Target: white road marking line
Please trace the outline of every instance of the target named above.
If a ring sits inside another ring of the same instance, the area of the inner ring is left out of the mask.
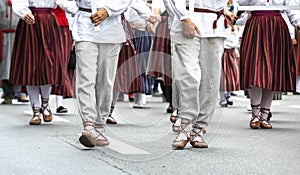
[[[237,97],[232,97],[233,100],[241,101],[250,103],[250,99],[249,98]],[[281,105],[281,101],[283,100],[273,100],[272,103],[272,105]]]
[[[135,147],[123,142],[112,138],[113,137],[105,136],[109,141],[109,145],[104,147],[107,148],[108,148],[121,154],[132,155],[147,155],[152,154],[148,152],[139,148]],[[80,134],[75,134],[79,137],[82,135]]]
[[[52,114],[53,117],[52,122],[61,122],[70,123],[70,121],[66,119],[60,117],[56,115]],[[33,112],[31,111],[24,111],[25,114],[32,116],[33,114]]]
[[[288,107],[293,108],[295,108],[300,109],[300,105],[291,105]]]
[[[152,154],[148,152],[139,148],[135,147],[120,141],[112,138],[111,137],[107,137],[108,141],[109,139],[110,144],[107,146],[106,147],[117,152],[121,154],[129,154],[133,155],[148,154],[146,155]]]

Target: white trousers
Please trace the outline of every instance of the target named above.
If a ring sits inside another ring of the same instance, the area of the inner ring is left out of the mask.
[[[120,50],[121,44],[114,44],[86,42],[77,42],[75,47],[76,53],[76,88],[77,100],[79,109],[79,113],[82,119],[83,123],[88,121],[99,124],[104,124],[109,114],[112,100],[113,89],[117,66],[118,59],[118,55]]]
[[[190,123],[195,124],[203,128],[207,126],[211,119],[217,102],[219,90],[221,63],[221,59],[224,49],[224,38],[215,37],[209,38],[194,37],[193,39],[186,39],[181,33],[177,33],[172,37],[174,46],[173,72],[174,83],[176,95],[178,99],[178,115],[180,118],[188,120]]]

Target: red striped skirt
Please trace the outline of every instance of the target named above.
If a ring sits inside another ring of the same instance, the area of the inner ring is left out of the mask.
[[[239,71],[235,49],[225,49],[223,54],[222,61],[221,82],[220,80],[220,91],[234,91],[239,90],[240,84],[239,86],[240,80],[239,75]]]
[[[64,27],[65,26],[60,26],[61,34],[62,34],[61,37],[63,61],[63,69],[62,71],[65,76],[64,75],[65,79],[64,84],[61,86],[53,86],[52,89],[52,94],[60,95],[69,97],[73,97],[74,95],[72,86],[73,72],[69,71],[68,70],[68,64],[69,62],[72,45],[72,40],[70,30],[68,26]]]
[[[296,36],[297,36],[298,40],[297,38],[297,42],[298,42],[296,47],[295,50],[296,54],[295,52],[297,63],[296,61],[297,73],[295,74],[300,75],[300,32],[298,32]]]
[[[63,85],[65,82],[65,75],[63,72],[63,68],[64,62],[62,54],[61,35],[60,28],[56,20],[56,17],[51,13],[52,9],[31,8],[32,11],[35,18],[35,24],[31,25],[27,24],[24,20],[19,20],[16,31],[15,40],[13,48],[12,57],[10,77],[10,81],[14,84],[19,85],[30,85],[34,86],[47,85]]]
[[[134,50],[130,45],[131,44],[123,43],[119,55],[117,69],[115,81],[114,85],[114,89],[125,93],[131,93],[138,92],[142,91],[142,86],[139,68],[138,65],[137,55],[135,55]],[[129,34],[135,46],[135,41],[134,37],[133,32],[128,22],[126,20],[129,33]]]
[[[251,17],[247,20],[242,38],[240,52],[240,65],[241,89],[247,89],[253,87],[259,87],[273,91],[294,91],[295,87],[295,77],[296,73],[295,60],[292,43],[287,25],[279,12],[272,11],[266,12],[263,11],[259,12],[252,12]]]
[[[166,86],[168,86],[172,85],[172,76],[171,71],[172,67],[171,60],[171,48],[170,31],[168,27],[168,16],[162,16],[162,21],[158,24],[154,38],[151,50],[150,55],[147,71],[147,75],[156,78],[162,77]]]

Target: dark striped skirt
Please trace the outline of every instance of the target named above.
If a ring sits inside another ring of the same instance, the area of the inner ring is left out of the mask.
[[[253,87],[259,87],[273,91],[294,91],[295,85],[295,77],[296,73],[295,60],[292,43],[288,28],[284,20],[279,12],[270,11],[268,12],[258,12],[252,12],[251,17],[247,20],[241,42],[240,57],[240,65],[241,89],[247,89]]]
[[[55,15],[51,13],[52,9],[31,8],[32,11],[35,18],[35,24],[31,25],[27,24],[24,20],[19,20],[16,31],[15,39],[13,48],[12,57],[10,76],[10,80],[13,84],[20,85],[29,85],[33,86],[48,85],[63,85],[65,82],[65,75],[63,71],[64,60],[62,55],[61,36],[60,28],[56,20]]]
[[[300,32],[298,32],[296,36],[297,36],[297,42],[298,42],[296,46],[295,51],[296,61],[297,59],[296,64],[297,70],[296,74],[299,75],[300,75]]]
[[[125,42],[124,44],[123,42],[119,55],[117,69],[115,81],[114,85],[114,89],[120,91],[120,92],[129,93],[141,92],[142,90],[142,86],[139,68],[138,65],[138,60],[137,56],[134,52],[134,48],[131,47],[131,45]],[[131,29],[129,24],[126,20],[130,38],[131,38],[134,45],[136,44],[135,41],[132,29]]]
[[[148,65],[147,75],[154,78],[163,78],[164,83],[167,87],[168,86],[172,85],[172,76],[171,72],[172,67],[171,60],[171,48],[170,31],[168,27],[168,16],[161,16],[162,20],[161,21],[157,26],[156,28],[156,32],[154,37],[149,60]]]
[[[235,49],[225,49],[222,58],[222,65],[221,76],[220,87],[220,91],[235,91],[239,90],[240,84],[239,86],[240,80],[239,75],[239,71]]]
[[[63,61],[63,69],[62,71],[64,75],[65,79],[64,84],[61,86],[55,86],[55,84],[52,88],[52,94],[60,95],[69,97],[73,97],[74,95],[72,86],[73,72],[70,71],[72,70],[68,70],[68,62],[69,64],[70,55],[72,47],[72,40],[70,30],[68,26],[64,27],[65,26],[60,26],[61,34],[62,34],[61,37]]]
[[[153,37],[153,36],[146,31],[142,31],[134,29],[134,34],[136,45],[137,54],[139,71],[140,71],[142,87],[142,91],[139,91],[146,94],[151,94],[152,92],[153,79],[151,77],[147,77],[146,74],[147,66],[149,58],[149,53]]]

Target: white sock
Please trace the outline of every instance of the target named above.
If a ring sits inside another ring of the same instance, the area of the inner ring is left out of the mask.
[[[40,86],[41,93],[42,99],[42,106],[45,107],[47,107],[45,108],[49,110],[43,110],[43,114],[47,115],[51,114],[47,111],[50,110],[49,103],[49,99],[52,87],[53,86],[47,85],[43,86]]]
[[[58,95],[56,95],[56,108],[61,107],[59,106],[63,106],[62,101],[63,101],[63,97]]]

